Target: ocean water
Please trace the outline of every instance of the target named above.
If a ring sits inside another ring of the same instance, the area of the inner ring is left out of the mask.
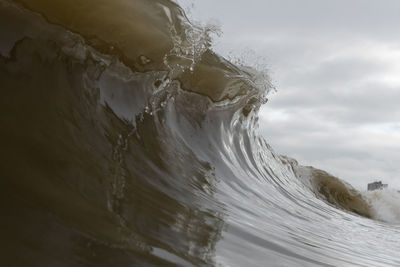
[[[267,76],[253,69],[234,64],[210,50],[214,28],[197,26],[190,22],[181,8],[170,0],[14,0],[0,0],[0,109],[1,215],[0,226],[2,266],[399,266],[400,234],[400,194],[396,191],[358,192],[348,184],[321,170],[300,165],[293,159],[277,154],[258,133],[258,109],[265,103],[272,87]]]

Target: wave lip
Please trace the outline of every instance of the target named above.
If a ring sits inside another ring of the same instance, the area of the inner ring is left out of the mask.
[[[215,54],[209,49],[211,40],[210,34],[215,31],[212,27],[206,28],[200,28],[190,23],[181,8],[173,2],[168,0],[151,1],[141,0],[131,1],[119,0],[111,2],[104,0],[67,1],[59,0],[54,1],[40,0],[18,0],[15,1],[30,9],[43,15],[48,21],[62,26],[82,36],[88,44],[104,54],[115,55],[124,63],[131,68],[138,71],[161,70],[169,71],[169,78],[180,80],[184,89],[210,97],[214,101],[218,101],[248,95],[256,84],[252,82],[252,75]]]

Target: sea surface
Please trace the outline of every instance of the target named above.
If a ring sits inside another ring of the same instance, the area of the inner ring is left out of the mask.
[[[299,165],[296,160],[276,153],[258,133],[258,112],[261,105],[267,104],[268,93],[272,88],[268,75],[252,68],[232,63],[211,50],[214,28],[197,26],[189,21],[181,7],[169,0],[0,0],[0,169],[1,173],[0,266],[240,266],[400,266],[400,194],[392,190],[360,192],[338,178],[318,169]]]

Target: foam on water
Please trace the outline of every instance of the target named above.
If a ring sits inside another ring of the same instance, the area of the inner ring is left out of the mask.
[[[363,197],[368,201],[372,208],[372,213],[374,218],[380,220],[391,223],[396,224],[400,224],[400,193],[398,190],[390,189],[383,189],[379,190],[363,192]]]

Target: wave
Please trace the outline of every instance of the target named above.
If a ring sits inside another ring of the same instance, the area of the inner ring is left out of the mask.
[[[365,200],[361,193],[356,190],[349,184],[337,178],[322,170],[316,169],[313,167],[300,166],[295,160],[291,159],[290,161],[297,177],[307,184],[310,189],[314,192],[317,198],[324,200],[338,208],[355,213],[368,218],[373,218],[371,207],[367,200]]]
[[[342,181],[320,170],[299,165],[292,159],[278,155],[257,133],[258,111],[272,87],[267,77],[251,68],[236,65],[217,55],[210,49],[213,27],[202,28],[191,23],[177,4],[167,0],[148,1],[104,0],[67,1],[27,0],[10,1],[0,0],[0,79],[2,86],[0,105],[1,130],[0,134],[2,179],[1,184],[3,241],[5,245],[3,263],[9,266],[102,266],[171,265],[198,266],[219,265],[258,266],[267,263],[284,266],[323,265],[387,265],[400,264],[397,258],[399,227],[369,218],[384,220],[371,195],[361,194]],[[375,254],[377,242],[386,249],[380,254]],[[391,238],[382,240],[382,234]]]

